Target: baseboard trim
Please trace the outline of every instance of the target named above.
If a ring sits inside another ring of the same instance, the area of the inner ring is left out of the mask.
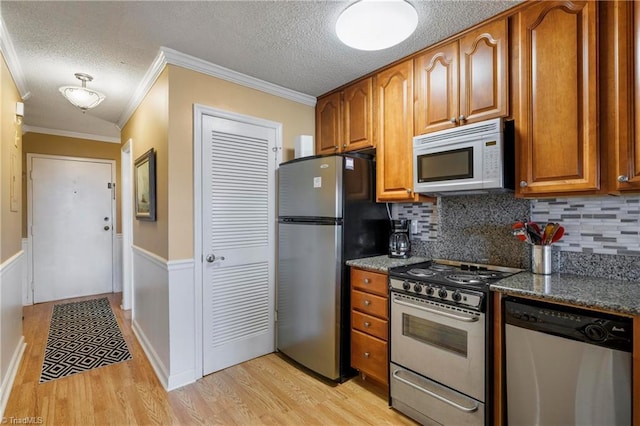
[[[134,319],[132,322],[132,329],[146,356],[155,372],[157,377],[165,390],[168,390],[169,376],[165,367],[142,330]]]
[[[195,383],[196,379],[195,378],[195,370],[189,370],[176,375],[169,376],[168,381],[168,386],[166,389],[167,391],[171,391],[176,389],[190,384]]]
[[[0,418],[3,418],[6,406],[22,359],[26,348],[26,343],[22,335],[21,338],[14,352],[6,375],[0,386]]]

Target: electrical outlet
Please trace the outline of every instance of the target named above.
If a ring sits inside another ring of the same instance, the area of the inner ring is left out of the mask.
[[[413,220],[412,219],[410,229],[411,227],[411,234],[415,235],[419,233],[418,225],[418,221],[417,220]]]

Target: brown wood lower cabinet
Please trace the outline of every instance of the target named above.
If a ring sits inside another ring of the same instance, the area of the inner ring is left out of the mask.
[[[379,273],[355,268],[351,268],[351,366],[359,371],[363,377],[368,377],[388,387],[388,317],[387,274]]]
[[[382,383],[387,384],[388,380],[388,359],[387,350],[388,342],[355,330],[352,330],[351,336],[352,340],[351,345],[351,359],[352,367]]]

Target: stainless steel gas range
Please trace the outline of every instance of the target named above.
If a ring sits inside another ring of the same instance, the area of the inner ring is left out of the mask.
[[[464,425],[491,425],[493,416],[491,410],[492,380],[487,380],[492,374],[491,324],[493,316],[489,299],[489,284],[521,271],[519,269],[472,263],[454,262],[440,259],[432,261],[389,269],[390,299],[390,404],[395,408],[423,424]]]

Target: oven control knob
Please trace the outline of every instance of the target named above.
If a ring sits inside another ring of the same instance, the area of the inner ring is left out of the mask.
[[[430,286],[428,286],[425,291],[426,295],[431,296],[434,294],[434,288]]]
[[[443,299],[446,299],[448,293],[445,287],[442,287],[438,292],[439,297]]]
[[[452,298],[455,302],[459,302],[462,298],[462,296],[459,290],[455,290],[455,291],[452,296]]]
[[[420,284],[416,283],[415,285],[414,283],[414,292],[419,293],[421,293],[422,289],[422,286]]]
[[[402,285],[404,290],[407,291],[409,291],[411,286],[410,286],[409,282],[405,280]]]

